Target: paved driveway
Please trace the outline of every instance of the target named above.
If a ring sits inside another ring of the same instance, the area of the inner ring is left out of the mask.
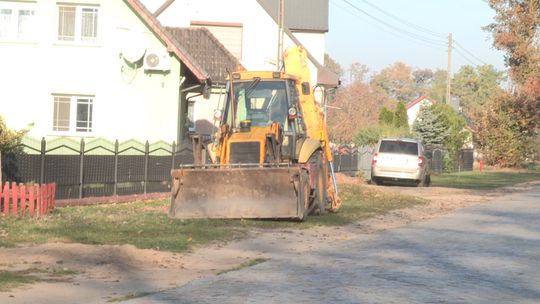
[[[540,303],[540,186],[536,185],[532,191],[502,197],[491,203],[463,209],[439,218],[369,235],[361,235],[355,238],[325,246],[313,246],[318,249],[305,253],[283,252],[264,263],[248,268],[193,282],[180,288],[129,301],[126,303],[511,303]]]

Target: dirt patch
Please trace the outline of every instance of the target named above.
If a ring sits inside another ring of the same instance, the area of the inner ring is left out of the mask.
[[[40,303],[101,303],[109,301],[118,301],[180,286],[198,278],[210,276],[231,270],[244,263],[257,259],[271,259],[279,255],[298,255],[318,247],[372,233],[439,216],[455,209],[488,202],[494,198],[508,193],[526,190],[540,183],[535,182],[498,190],[468,190],[433,187],[426,188],[386,186],[368,186],[384,192],[395,192],[401,194],[419,196],[429,200],[429,203],[402,210],[396,210],[384,215],[343,227],[320,227],[307,230],[283,230],[277,231],[253,230],[246,239],[226,244],[218,244],[198,249],[186,254],[137,249],[132,245],[114,246],[97,246],[78,244],[50,243],[36,246],[0,249],[0,270],[17,271],[28,269],[59,269],[71,275],[63,275],[64,280],[57,282],[42,282],[0,294],[0,303],[22,303],[33,302],[38,298]],[[340,175],[338,179],[340,183],[364,183],[361,178]]]

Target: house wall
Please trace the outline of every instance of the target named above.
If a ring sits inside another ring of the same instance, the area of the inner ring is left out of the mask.
[[[72,1],[68,3],[99,4],[97,43],[89,44],[57,41],[58,23],[58,9],[55,1],[38,0],[35,4],[35,33],[34,38],[24,42],[0,39],[0,65],[2,69],[0,76],[0,113],[5,119],[10,128],[18,129],[29,128],[29,136],[52,138],[59,136],[79,137],[99,137],[123,140],[133,138],[139,140],[161,140],[172,141],[176,139],[178,103],[179,99],[180,63],[173,56],[171,60],[171,69],[169,73],[148,73],[143,70],[141,61],[136,68],[131,66],[123,59],[122,54],[132,52],[138,48],[153,50],[165,49],[163,45],[126,4],[120,0],[94,0]],[[91,133],[53,131],[53,111],[54,107],[52,94],[94,95],[93,114],[93,129]]]
[[[242,48],[240,61],[247,70],[277,70],[276,63],[277,55],[278,33],[277,24],[255,0],[183,0],[173,2],[158,18],[161,24],[172,27],[189,27],[192,22],[205,22],[242,25]],[[198,97],[192,99],[196,101],[193,114],[197,122],[196,127],[196,133],[207,134],[207,128],[212,122],[213,112],[218,106],[218,100],[226,97],[214,96],[209,100]],[[295,36],[322,65],[324,61],[325,45],[325,33],[314,33],[294,32]],[[141,0],[151,12],[155,12],[163,1]],[[316,84],[317,72],[315,65],[311,62],[310,66],[312,86]],[[284,49],[294,45],[293,41],[285,35],[284,40]]]
[[[189,27],[192,21],[231,24],[242,24],[243,28],[242,47],[242,56],[240,60],[247,70],[276,70],[278,31],[276,23],[260,5],[254,0],[184,0],[174,2],[157,18],[163,25],[173,27]],[[295,32],[294,34],[302,43],[318,60],[322,64],[324,59],[325,45],[325,33],[311,33]],[[141,0],[151,12],[156,11],[163,1]],[[317,77],[316,67],[311,65],[312,83],[315,84]],[[294,44],[285,34],[284,49]]]
[[[421,107],[431,105],[432,103],[431,101],[427,99],[423,99],[423,100],[415,104],[411,107],[407,109],[408,123],[411,128],[418,115],[420,111]]]

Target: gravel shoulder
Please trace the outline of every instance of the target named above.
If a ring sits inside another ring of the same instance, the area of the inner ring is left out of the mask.
[[[210,246],[196,249],[186,254],[181,254],[151,250],[142,250],[130,245],[114,246],[97,246],[78,244],[50,243],[36,246],[0,249],[0,270],[14,271],[30,269],[70,273],[51,280],[47,280],[6,292],[0,292],[0,303],[87,303],[120,302],[124,300],[178,287],[197,279],[212,276],[235,268],[244,263],[258,259],[271,259],[278,255],[289,254],[300,255],[305,252],[345,240],[354,238],[361,234],[370,234],[439,216],[456,209],[479,204],[484,204],[502,195],[526,190],[540,183],[538,181],[508,188],[493,190],[469,190],[433,187],[425,188],[386,186],[369,186],[385,192],[394,192],[426,198],[430,202],[412,208],[397,210],[371,219],[340,227],[320,227],[307,230],[254,230],[248,238],[225,244],[214,244]],[[357,182],[353,179],[343,178],[340,182]]]

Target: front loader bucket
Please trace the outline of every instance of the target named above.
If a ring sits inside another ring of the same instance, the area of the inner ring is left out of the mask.
[[[228,219],[251,218],[281,218],[302,219],[303,207],[298,205],[296,188],[300,169],[295,167],[279,168],[260,168],[225,168],[203,169],[176,169],[171,172],[173,182],[171,204],[169,213],[170,217],[179,218],[219,218]]]

